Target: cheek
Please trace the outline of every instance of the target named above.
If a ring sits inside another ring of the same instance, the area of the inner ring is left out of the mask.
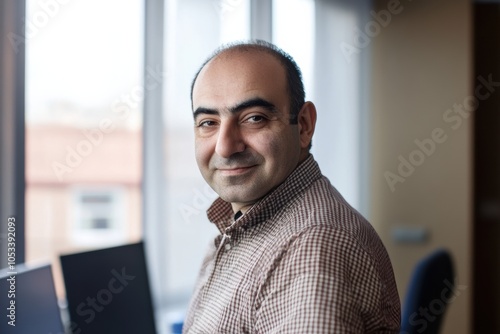
[[[279,145],[279,141],[274,134],[269,132],[267,133],[262,132],[260,133],[254,133],[247,137],[246,144],[248,148],[267,159],[271,158],[280,152]]]
[[[299,136],[290,130],[289,132],[283,133],[279,137],[275,137],[268,145],[268,159],[272,160],[273,164],[273,169],[276,174],[276,177],[281,180],[292,172],[297,165],[300,158],[300,145]]]
[[[300,145],[299,138],[298,134],[290,130],[285,131],[280,131],[279,133],[271,132],[263,133],[256,138],[255,143],[260,149],[263,152],[277,156],[289,155],[291,151],[297,149]]]
[[[289,159],[293,159],[293,147],[298,146],[299,145],[297,139],[290,135],[290,133],[282,133],[278,134],[270,132],[268,133],[262,133],[252,139],[252,149],[267,160],[268,167],[274,170],[283,168],[286,163]]]

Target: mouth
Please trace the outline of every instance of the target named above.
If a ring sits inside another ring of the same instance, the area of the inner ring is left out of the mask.
[[[222,175],[229,176],[239,175],[244,174],[252,170],[252,169],[257,166],[256,165],[244,167],[222,168],[219,168],[218,170]]]

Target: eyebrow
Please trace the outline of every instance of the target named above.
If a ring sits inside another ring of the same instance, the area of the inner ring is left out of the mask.
[[[276,114],[277,110],[274,104],[261,98],[251,98],[253,99],[246,100],[232,107],[228,108],[229,112],[233,114],[237,113],[249,108],[256,107],[262,107],[268,111]],[[202,107],[198,107],[193,113],[194,120],[198,115],[203,114],[216,115],[220,114],[218,110],[209,108]]]

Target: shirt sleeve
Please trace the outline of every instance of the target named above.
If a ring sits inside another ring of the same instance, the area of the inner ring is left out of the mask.
[[[399,333],[399,324],[387,318],[383,311],[384,307],[382,297],[384,285],[371,258],[362,247],[344,232],[324,226],[315,226],[304,231],[291,240],[282,250],[267,273],[256,300],[256,322],[255,333]]]

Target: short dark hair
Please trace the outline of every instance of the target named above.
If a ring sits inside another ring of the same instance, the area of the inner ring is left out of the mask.
[[[256,41],[231,43],[224,45],[215,51],[202,65],[197,72],[191,84],[191,105],[193,102],[193,89],[199,74],[206,64],[219,55],[228,51],[261,51],[273,56],[281,63],[285,70],[287,83],[287,88],[290,100],[290,124],[298,124],[298,114],[305,102],[305,92],[303,83],[301,70],[292,57],[287,53],[273,44],[262,40],[254,40]]]

